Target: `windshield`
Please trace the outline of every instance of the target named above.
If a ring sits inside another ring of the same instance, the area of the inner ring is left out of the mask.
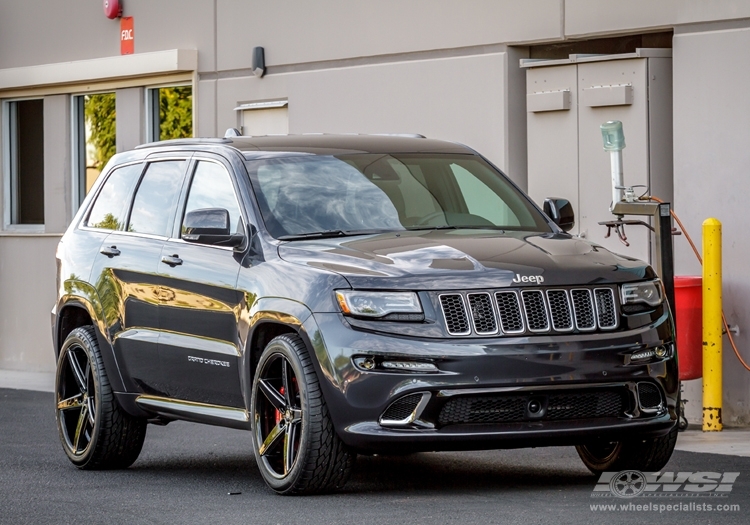
[[[346,234],[445,228],[475,228],[551,232],[549,225],[523,194],[479,157],[471,155],[402,154],[398,155],[372,154],[348,154],[331,156],[310,155],[247,161],[247,168],[268,232],[277,239],[331,232]]]

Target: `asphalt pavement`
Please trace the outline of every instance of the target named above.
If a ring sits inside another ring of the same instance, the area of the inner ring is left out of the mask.
[[[678,451],[664,470],[676,472],[740,472],[730,492],[721,498],[683,494],[680,498],[638,498],[592,497],[598,478],[586,471],[572,447],[450,453],[422,453],[402,457],[360,456],[352,479],[340,494],[304,497],[280,497],[267,489],[254,463],[249,432],[181,422],[162,427],[149,426],[144,449],[133,467],[120,471],[78,471],[67,461],[58,439],[51,393],[0,388],[0,524],[190,524],[194,523],[239,524],[424,524],[649,523],[692,523],[747,524],[750,510],[750,457]],[[735,510],[707,511],[705,505],[735,505]],[[612,510],[592,510],[594,505],[615,505]],[[674,505],[675,510],[666,510],[666,504]]]

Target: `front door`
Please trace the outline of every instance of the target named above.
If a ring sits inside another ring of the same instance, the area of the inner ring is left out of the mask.
[[[181,239],[181,220],[180,227],[175,228],[173,237],[166,241],[163,247],[158,272],[161,278],[160,332],[159,349],[167,392],[173,398],[225,406],[244,407],[239,380],[240,349],[237,318],[241,296],[235,288],[242,258],[230,248],[189,243]],[[183,217],[189,211],[208,208],[227,209],[234,232],[242,231],[244,226],[229,169],[221,162],[210,160],[198,160],[194,165],[191,183],[179,217]]]

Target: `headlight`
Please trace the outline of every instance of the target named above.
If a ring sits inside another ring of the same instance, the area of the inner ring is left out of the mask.
[[[623,284],[621,288],[622,304],[629,304],[644,303],[651,306],[657,306],[662,303],[664,294],[663,295],[662,285],[660,280],[627,284]]]
[[[375,318],[382,318],[387,316],[387,320],[419,321],[423,319],[423,311],[416,292],[371,292],[351,290],[341,290],[335,292],[337,301],[343,313],[347,315]]]

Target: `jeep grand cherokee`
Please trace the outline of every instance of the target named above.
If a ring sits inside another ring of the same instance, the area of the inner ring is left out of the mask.
[[[60,438],[67,457],[81,469],[125,468],[137,460],[148,425],[184,420],[250,430],[258,466],[267,484],[278,493],[322,492],[343,486],[357,454],[573,445],[591,472],[627,469],[660,470],[675,447],[679,388],[673,324],[659,279],[649,265],[566,233],[573,225],[572,207],[562,199],[545,200],[544,212],[484,157],[465,146],[417,137],[303,135],[275,137],[177,140],[145,145],[114,157],[85,200],[57,250],[58,296],[52,319],[57,364],[56,411]]]

